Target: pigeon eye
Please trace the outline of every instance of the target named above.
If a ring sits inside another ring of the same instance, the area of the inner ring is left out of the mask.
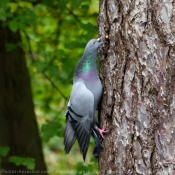
[[[96,42],[95,41],[91,44],[95,45]]]

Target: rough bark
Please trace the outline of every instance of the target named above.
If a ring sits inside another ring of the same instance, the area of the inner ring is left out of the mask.
[[[14,173],[8,173],[11,174],[25,174],[21,172],[15,173],[15,171],[20,170],[26,170],[26,167],[22,166],[16,166],[12,163],[9,163],[8,158],[9,156],[13,156],[30,157],[35,159],[35,163],[36,165],[35,170],[46,170],[46,168],[43,157],[41,143],[39,136],[36,120],[34,112],[34,107],[32,101],[32,96],[31,92],[30,81],[27,69],[23,50],[19,45],[21,41],[19,32],[14,33],[7,28],[4,28],[0,23],[0,146],[6,146],[10,147],[10,152],[8,157],[2,159],[1,170],[2,168],[2,174],[8,174],[4,171],[14,170]],[[6,44],[14,44],[15,48],[7,53]]]
[[[104,89],[101,110],[101,116],[102,124],[107,125],[109,132],[103,142],[105,148],[100,157],[99,164],[99,175],[124,174],[129,175],[133,174],[146,175],[171,175],[175,174],[175,2],[171,0],[157,1],[159,0],[100,0],[99,31],[99,36],[109,35],[109,43],[101,57],[101,77]]]

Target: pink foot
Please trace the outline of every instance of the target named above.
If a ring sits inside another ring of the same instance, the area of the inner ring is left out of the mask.
[[[106,126],[102,126],[104,127],[102,129],[98,128],[97,128],[102,138],[104,139],[104,135],[102,134],[107,133],[109,132],[106,130]]]

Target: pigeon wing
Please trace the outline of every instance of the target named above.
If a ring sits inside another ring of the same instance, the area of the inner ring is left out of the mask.
[[[65,150],[67,154],[70,150],[76,139],[78,140],[78,145],[79,143],[80,150],[83,155],[83,159],[85,160],[86,155],[89,145],[92,128],[93,120],[93,118],[95,114],[94,105],[94,97],[91,91],[90,90],[86,88],[85,84],[82,82],[78,82],[73,85],[73,87],[68,105],[67,114],[66,113],[67,120],[66,127],[64,135],[64,138]]]

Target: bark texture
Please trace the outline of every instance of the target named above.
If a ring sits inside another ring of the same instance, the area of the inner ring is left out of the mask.
[[[7,157],[2,159],[2,163],[0,167],[2,169],[1,174],[25,174],[19,171],[26,170],[26,167],[22,166],[16,166],[8,161],[8,157],[11,156],[31,157],[35,159],[35,163],[36,165],[35,170],[46,170],[46,168],[43,157],[41,144],[38,131],[36,120],[34,112],[34,107],[32,101],[32,96],[31,92],[30,81],[27,69],[23,50],[19,45],[21,41],[19,32],[14,33],[7,28],[3,28],[0,23],[0,146],[6,146],[10,147],[10,153]],[[15,48],[7,53],[7,44],[14,44]],[[14,173],[10,173],[9,170],[14,170]],[[32,174],[37,174],[35,173],[29,173]]]
[[[101,115],[102,125],[106,125],[109,131],[103,143],[105,148],[100,157],[99,164],[99,175],[109,175],[113,174],[124,175],[122,174],[131,175],[175,175],[175,2],[172,0],[116,0],[100,0],[100,12],[98,20],[100,36],[109,35],[109,42],[103,54],[101,54],[101,77],[104,89],[101,110]]]

